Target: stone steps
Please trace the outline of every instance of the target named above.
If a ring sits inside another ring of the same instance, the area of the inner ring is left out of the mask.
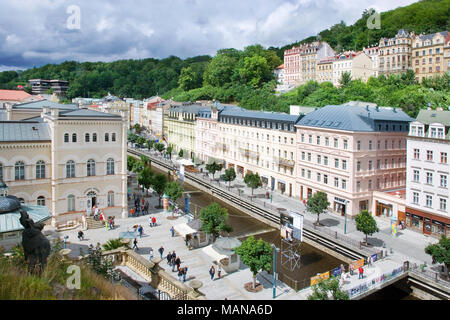
[[[104,227],[104,223],[101,221],[97,221],[93,218],[88,217],[87,219],[86,217],[87,225],[87,229],[97,229],[102,228]]]

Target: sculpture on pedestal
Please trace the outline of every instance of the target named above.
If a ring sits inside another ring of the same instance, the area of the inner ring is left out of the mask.
[[[47,262],[47,257],[49,256],[51,248],[49,241],[41,232],[44,227],[44,223],[40,222],[36,223],[30,218],[28,214],[24,209],[20,211],[21,216],[19,220],[24,229],[22,237],[22,245],[24,250],[24,254],[25,260],[28,265],[28,271],[31,273],[35,273],[40,274],[43,270]]]

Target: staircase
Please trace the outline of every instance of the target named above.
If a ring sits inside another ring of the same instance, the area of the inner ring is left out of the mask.
[[[87,224],[87,229],[95,229],[102,228],[104,227],[104,223],[101,221],[97,221],[93,218],[92,217],[88,217],[86,218]]]

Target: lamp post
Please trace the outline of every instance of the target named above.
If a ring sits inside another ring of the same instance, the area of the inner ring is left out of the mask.
[[[347,226],[347,206],[349,202],[350,201],[346,200],[346,205],[345,210],[344,214],[345,212],[345,221],[344,230],[344,234],[346,234]]]
[[[273,253],[273,299],[275,299],[276,295],[276,267],[277,253],[277,249],[275,245],[273,244],[272,243]]]

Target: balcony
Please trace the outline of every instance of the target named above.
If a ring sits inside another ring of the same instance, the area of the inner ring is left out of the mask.
[[[283,166],[292,168],[295,167],[295,162],[294,160],[290,160],[279,157],[274,157],[274,161],[276,164],[277,162],[279,166]]]
[[[227,145],[228,144],[223,143],[219,143],[221,142],[217,143],[217,150],[220,150],[218,151],[222,150],[223,152],[227,152],[229,149]]]
[[[254,159],[259,159],[259,153],[248,149],[243,148],[239,148],[239,150],[243,156],[248,157]]]

